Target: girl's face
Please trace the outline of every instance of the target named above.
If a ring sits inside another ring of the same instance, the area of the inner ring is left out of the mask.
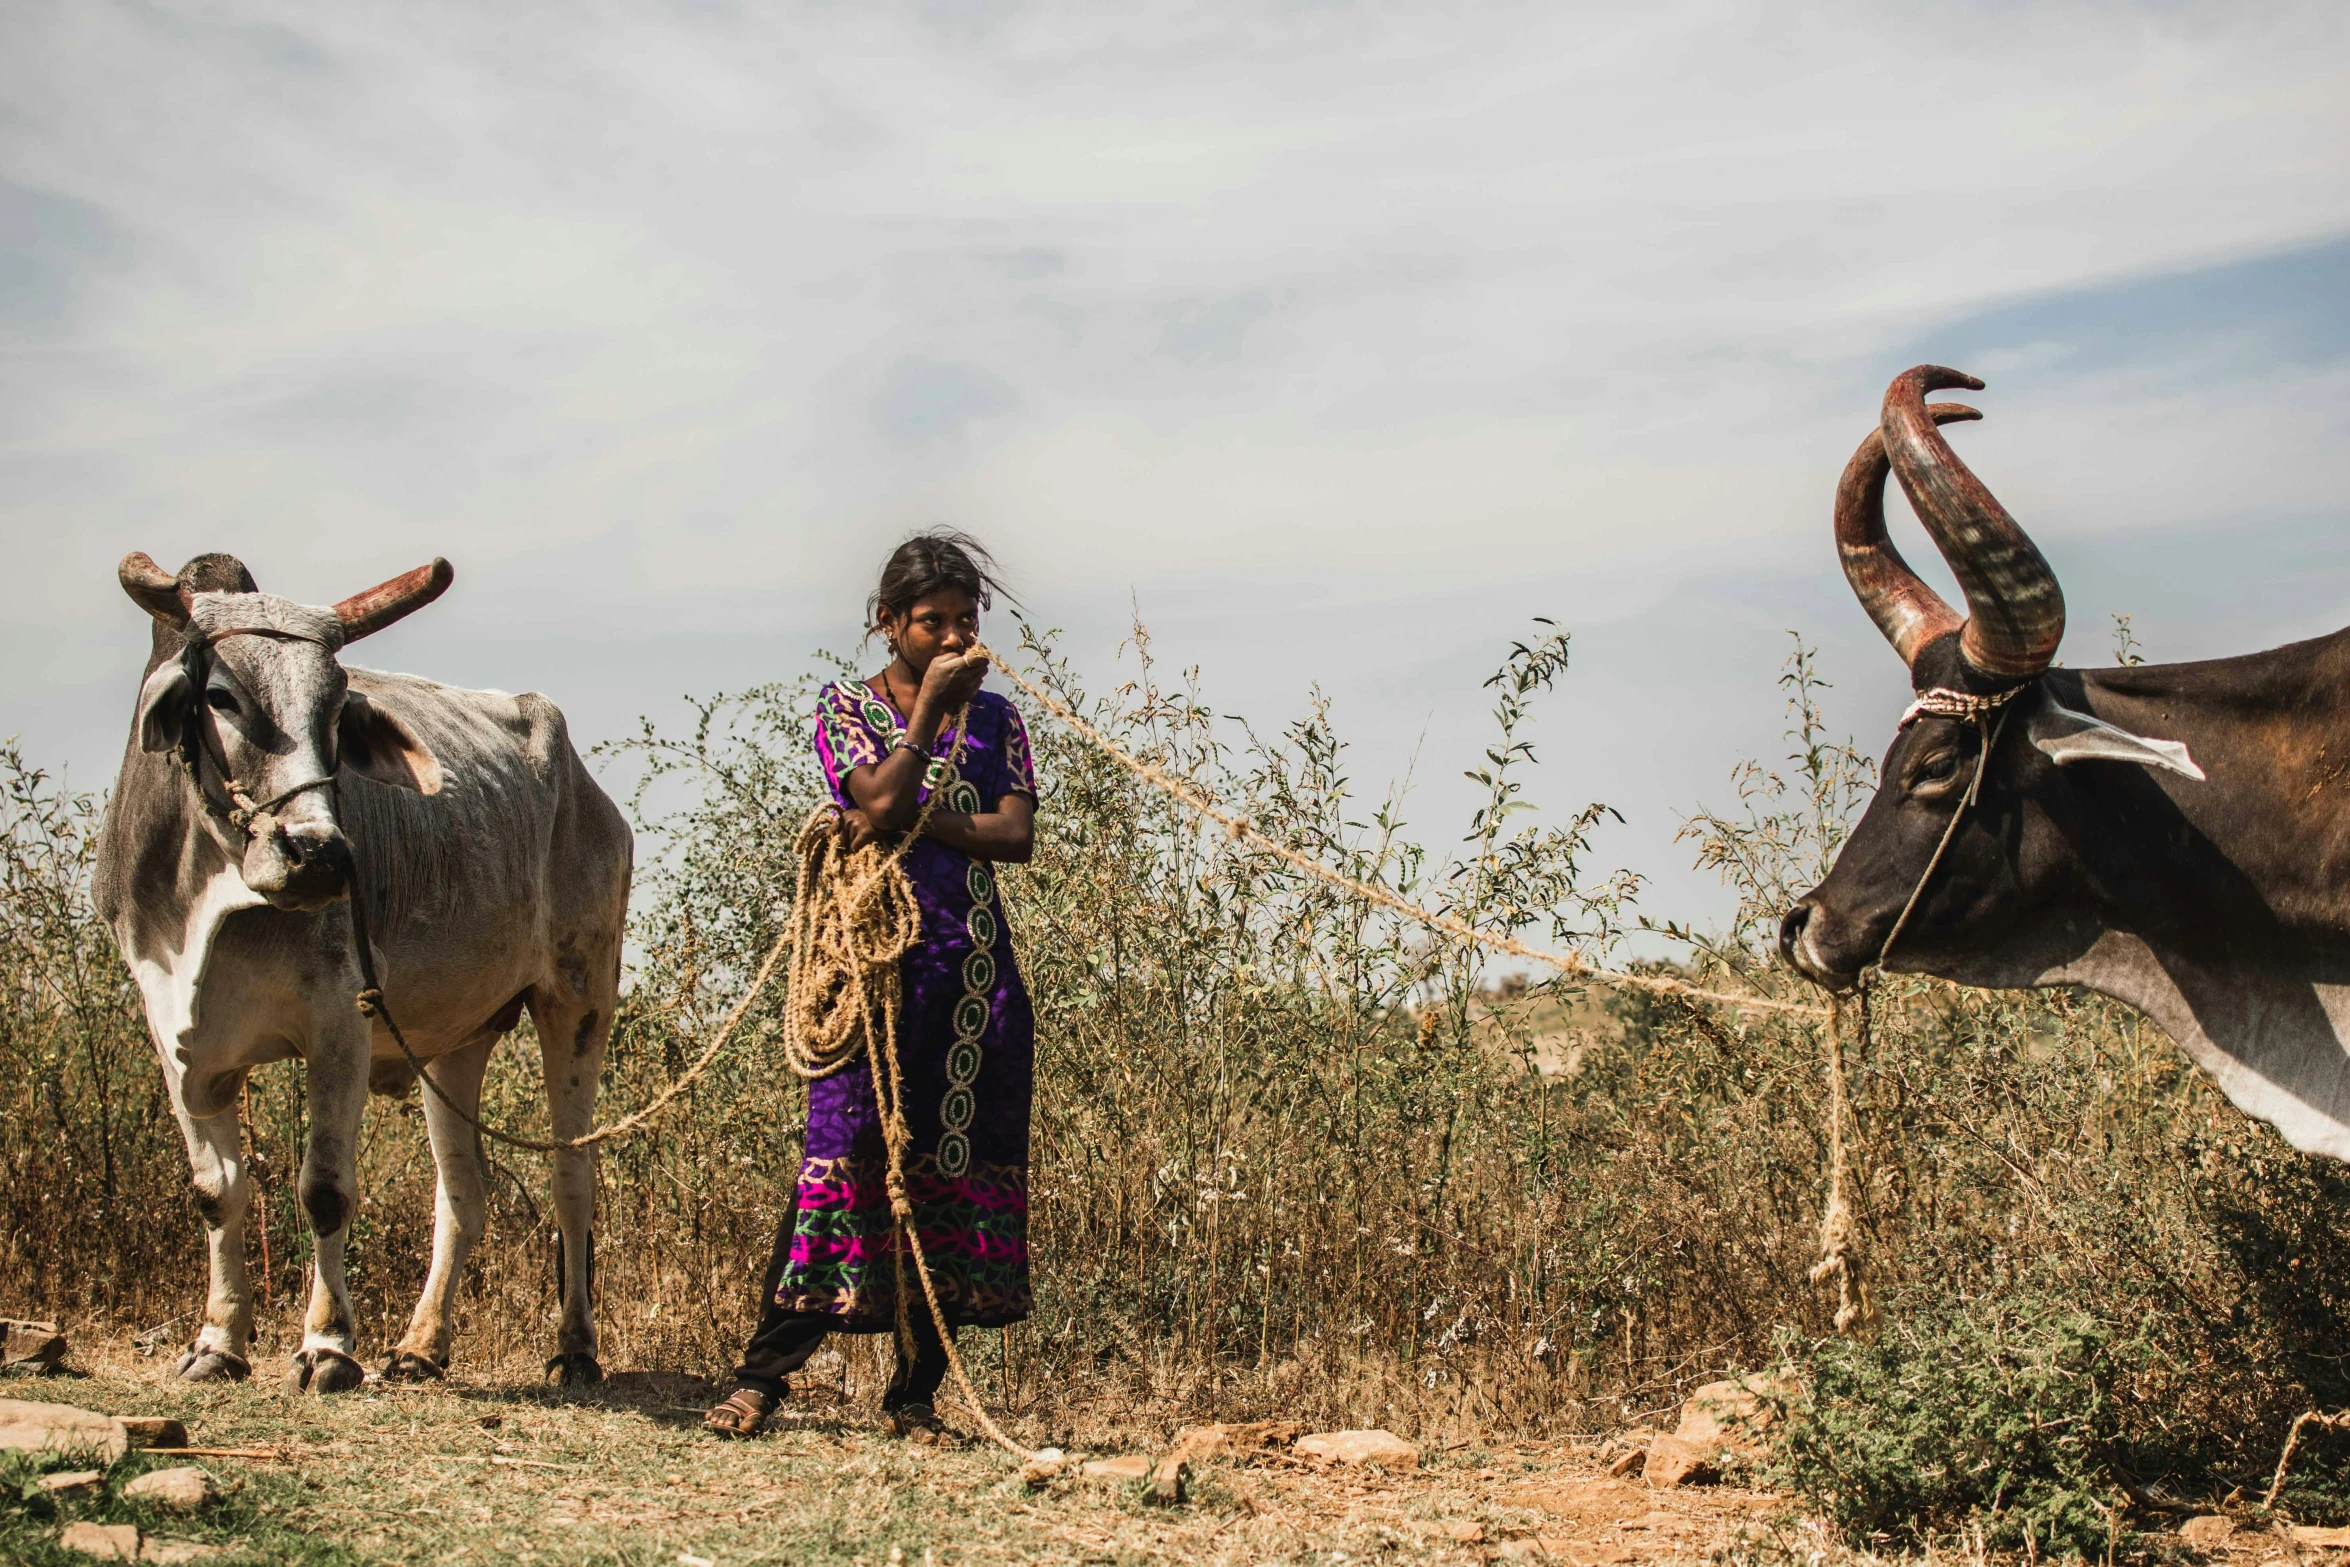
[[[880,613],[881,627],[902,662],[919,677],[940,654],[961,655],[978,641],[979,610],[974,596],[959,588],[944,588],[920,598],[899,618],[885,609]]]

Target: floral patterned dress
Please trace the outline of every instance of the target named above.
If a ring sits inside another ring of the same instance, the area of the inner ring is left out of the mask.
[[[911,1135],[905,1176],[946,1327],[1002,1324],[1025,1319],[1031,1303],[1026,1224],[1034,1024],[1030,1001],[1016,968],[994,866],[923,837],[902,860],[920,912],[921,939],[902,960],[898,1050]],[[805,1150],[788,1262],[779,1276],[774,1303],[788,1313],[830,1317],[836,1330],[877,1331],[894,1327],[899,1261],[891,1256],[893,1226],[885,1184],[887,1157],[869,1070],[863,1057],[811,1085]],[[1015,707],[1001,696],[982,691],[969,704],[960,769],[947,765],[955,737],[950,723],[934,745],[924,798],[939,789],[943,809],[988,812],[1008,793],[1037,793],[1027,732]],[[859,681],[828,683],[819,697],[812,738],[835,802],[852,806],[845,782],[853,769],[882,762],[905,731],[896,712]],[[921,1289],[910,1256],[903,1259],[903,1276],[916,1301]]]

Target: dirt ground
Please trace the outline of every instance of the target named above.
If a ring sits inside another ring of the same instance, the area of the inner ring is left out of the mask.
[[[67,1403],[118,1415],[172,1415],[186,1422],[194,1448],[266,1449],[283,1456],[195,1458],[228,1493],[208,1514],[187,1520],[149,1516],[107,1495],[13,1509],[0,1524],[0,1559],[89,1561],[52,1552],[59,1528],[78,1519],[139,1522],[150,1534],[231,1547],[217,1562],[340,1561],[726,1564],[1207,1563],[1520,1560],[1586,1564],[1817,1553],[1822,1537],[1772,1497],[1722,1488],[1663,1492],[1609,1476],[1596,1445],[1459,1444],[1425,1453],[1419,1469],[1397,1474],[1280,1454],[1199,1466],[1179,1507],[1146,1505],[1142,1481],[1067,1474],[1032,1489],[1009,1456],[969,1434],[932,1445],[892,1438],[858,1405],[798,1409],[755,1442],[720,1442],[697,1429],[711,1386],[681,1375],[620,1373],[591,1393],[459,1373],[435,1388],[376,1387],[330,1399],[289,1397],[261,1374],[244,1386],[189,1387],[169,1377],[166,1358],[141,1359],[126,1349],[76,1352],[86,1375],[0,1383],[0,1396]],[[189,1460],[137,1453],[121,1467],[126,1474]],[[973,1428],[950,1407],[948,1421],[961,1434]],[[1108,1443],[1082,1456],[1115,1456]]]
[[[0,1381],[0,1396],[183,1420],[194,1448],[266,1450],[257,1456],[183,1458],[134,1452],[99,1495],[49,1500],[21,1468],[0,1489],[0,1561],[54,1567],[92,1560],[57,1548],[59,1529],[81,1520],[136,1524],[149,1536],[213,1546],[212,1562],[574,1563],[727,1567],[755,1563],[944,1567],[1000,1563],[1455,1563],[1858,1562],[1787,1499],[1725,1486],[1660,1490],[1607,1472],[1616,1448],[1593,1442],[1435,1446],[1407,1473],[1352,1467],[1281,1453],[1199,1466],[1180,1506],[1149,1506],[1142,1481],[1068,1473],[1034,1488],[951,1407],[955,1435],[935,1444],[893,1439],[861,1405],[799,1406],[757,1441],[721,1442],[697,1428],[713,1386],[675,1373],[618,1373],[596,1391],[559,1392],[525,1378],[461,1373],[432,1388],[375,1386],[328,1400],[290,1396],[262,1376],[243,1386],[187,1387],[169,1376],[167,1359],[107,1346],[75,1355],[82,1375]],[[162,1515],[120,1498],[121,1485],[141,1471],[193,1461],[220,1482],[222,1500],[194,1518]],[[2316,1560],[2317,1541],[2250,1532],[2158,1554],[2243,1562]],[[1114,1457],[1121,1444],[1105,1440],[1082,1456]],[[1155,1455],[1156,1443],[1128,1440],[1123,1451]]]

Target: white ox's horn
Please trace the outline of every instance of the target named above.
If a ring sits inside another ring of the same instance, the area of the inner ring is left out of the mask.
[[[334,611],[343,628],[346,643],[355,641],[384,628],[438,598],[453,583],[453,568],[446,559],[437,557],[432,562],[337,603]]]
[[[118,579],[127,594],[153,617],[183,626],[190,616],[188,595],[174,575],[164,571],[145,552],[131,552],[118,565]]]

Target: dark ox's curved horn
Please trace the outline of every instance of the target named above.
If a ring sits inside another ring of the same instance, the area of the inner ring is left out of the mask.
[[[1997,680],[2021,680],[2047,669],[2060,642],[2065,624],[2063,597],[2056,577],[2028,536],[1936,430],[1923,398],[1928,391],[1957,387],[1980,390],[1984,383],[1967,373],[1926,364],[1903,373],[1890,384],[1882,405],[1881,433],[1893,470],[1919,517],[1962,586],[1969,613],[1959,644],[1962,659],[1973,672]]]
[[[1836,540],[1843,570],[1861,604],[1907,666],[1913,666],[1922,647],[1962,625],[1962,619],[1907,564],[1889,539],[1884,510],[1884,487],[1890,468],[1881,430],[1871,430],[1850,459],[1837,488],[1834,515]],[[1959,403],[1932,404],[1926,410],[1936,425],[1980,418],[1980,412]]]
[[[185,626],[190,616],[188,596],[175,575],[163,571],[145,552],[131,552],[118,564],[118,578],[125,592],[154,618]]]
[[[355,641],[384,628],[438,598],[453,581],[453,569],[446,559],[436,557],[432,562],[337,603],[334,611],[343,628],[346,643]]]

